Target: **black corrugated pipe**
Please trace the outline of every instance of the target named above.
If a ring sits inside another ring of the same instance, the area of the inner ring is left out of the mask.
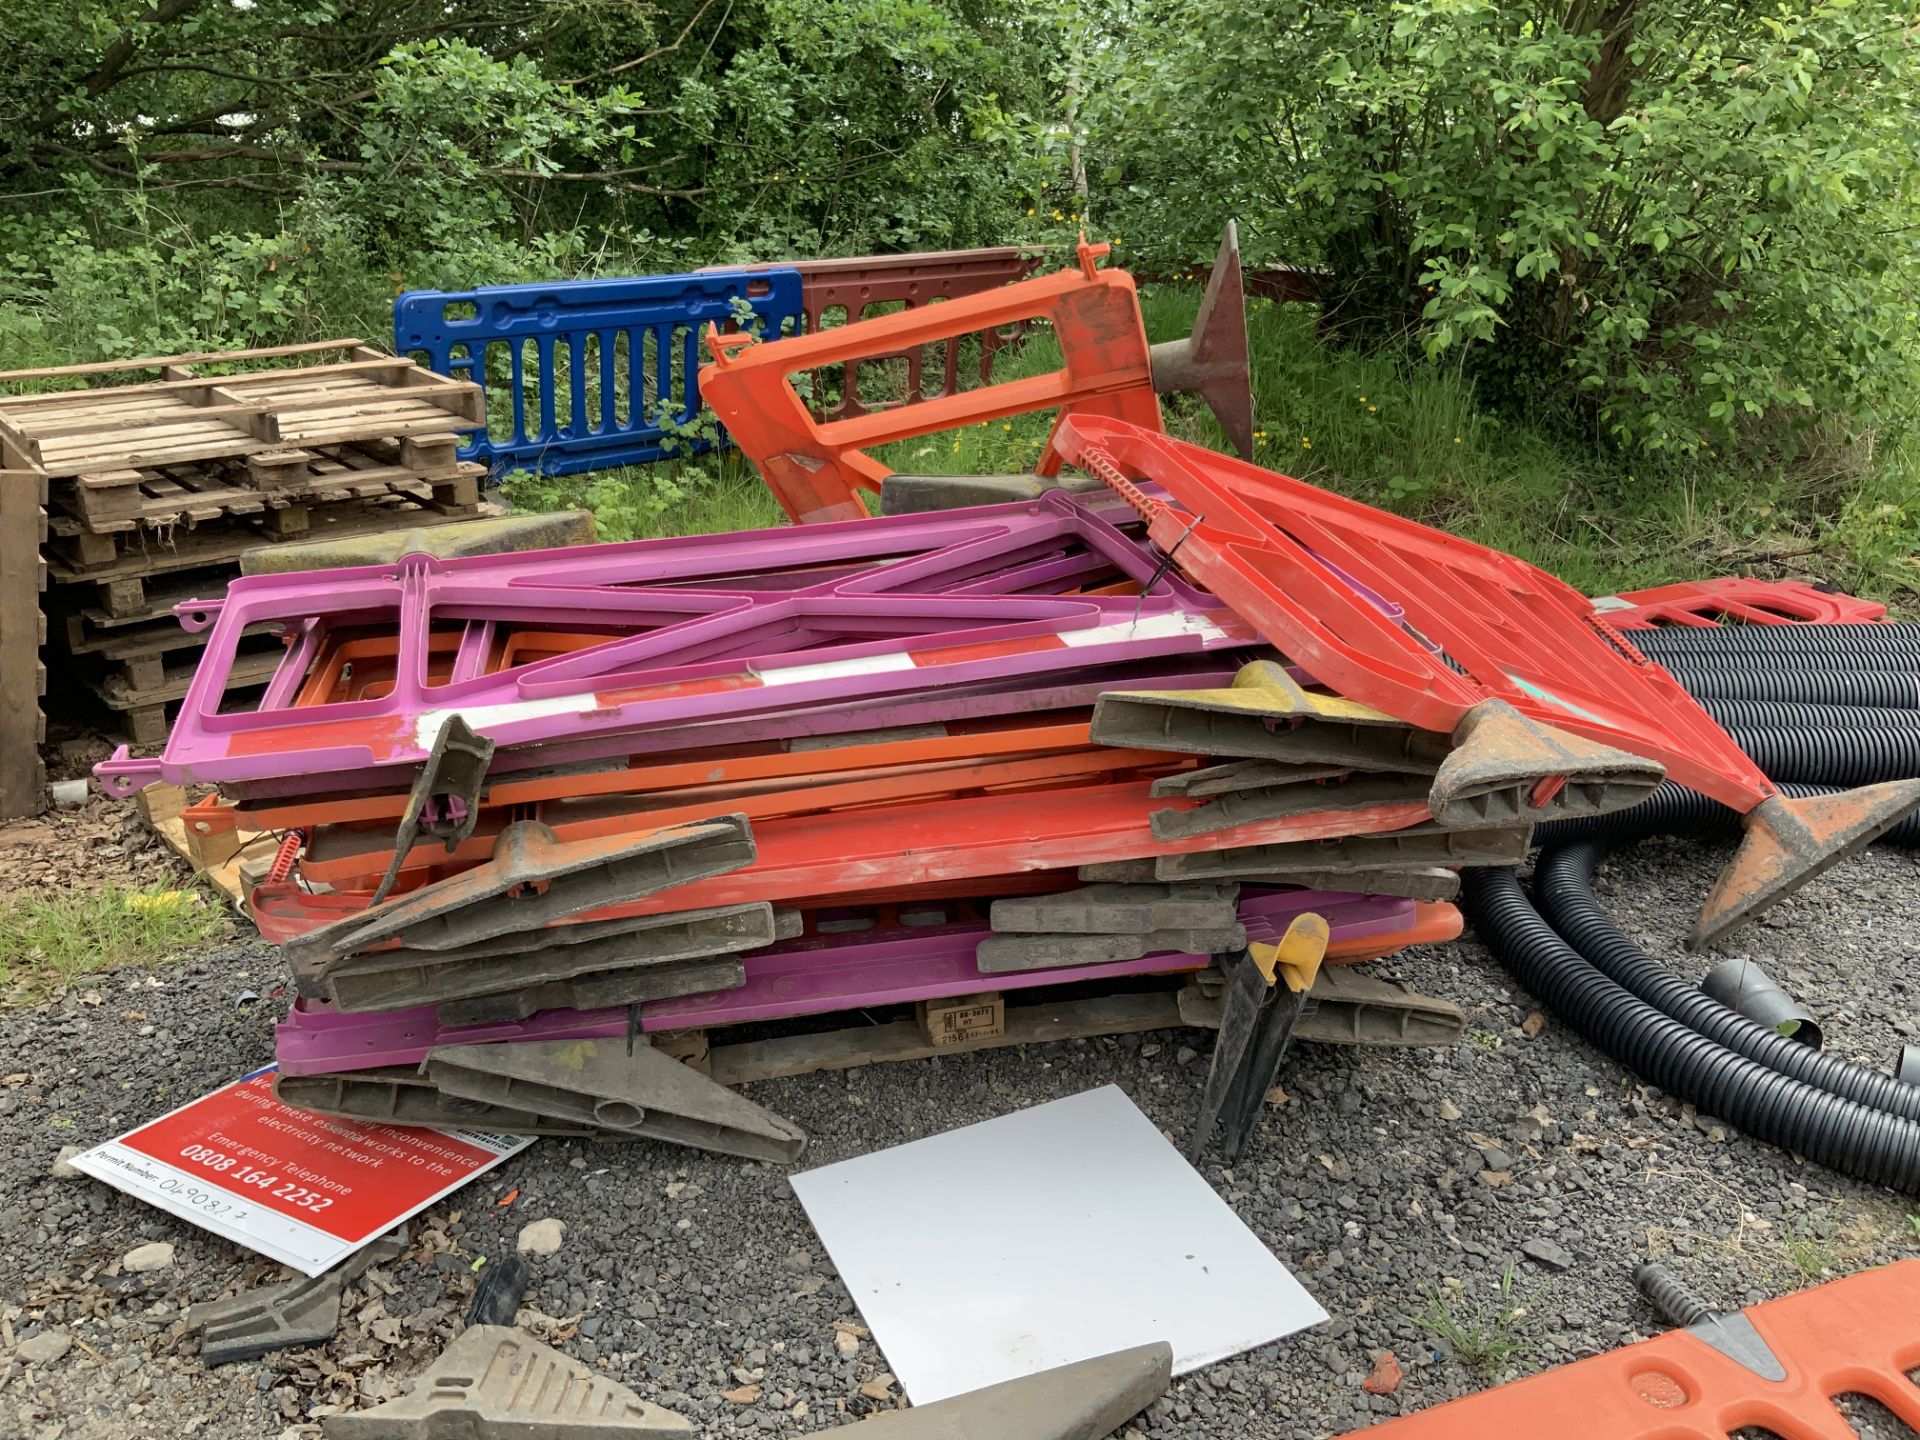
[[[1910,672],[1889,668],[1857,671],[1786,668],[1706,668],[1706,663],[1675,655],[1661,661],[1689,693],[1699,700],[1738,700],[1801,704],[1812,703],[1920,711],[1920,666]],[[1727,657],[1722,664],[1735,665],[1740,657]]]
[[[1920,1126],[1902,1116],[1874,1109],[1804,1083],[1724,1047],[1634,996],[1569,946],[1532,907],[1512,869],[1488,868],[1465,870],[1463,891],[1478,932],[1519,982],[1604,1053],[1648,1081],[1742,1131],[1847,1174],[1911,1194],[1920,1193]]]
[[[1883,729],[1920,733],[1920,709],[1868,707],[1849,704],[1740,700],[1695,696],[1696,701],[1724,728],[1729,730],[1834,729]],[[1682,687],[1691,689],[1683,679]]]
[[[1639,999],[1729,1050],[1817,1088],[1913,1120],[1920,1120],[1920,1089],[1902,1085],[1891,1076],[1822,1054],[1746,1017],[1671,973],[1621,931],[1594,895],[1593,875],[1609,844],[1580,843],[1548,851],[1537,862],[1533,885],[1534,902],[1545,921],[1584,959]]]
[[[1804,783],[1849,787],[1920,775],[1920,731],[1809,728],[1793,729],[1758,729],[1736,728],[1727,731],[1768,777],[1788,777]]]
[[[1622,811],[1545,823],[1536,827],[1534,840],[1544,848],[1601,838],[1616,846],[1654,835],[1718,834],[1735,835],[1741,830],[1741,815],[1730,807],[1670,780],[1657,787],[1647,800]],[[1883,834],[1877,844],[1920,848],[1920,813],[1904,819]],[[1779,791],[1793,798],[1840,793],[1844,787],[1777,782]]]
[[[1920,1092],[1878,1072],[1830,1059],[1750,1021],[1670,974],[1619,930],[1592,893],[1592,872],[1611,845],[1653,833],[1737,827],[1733,811],[1670,783],[1641,805],[1615,814],[1540,827],[1540,838],[1553,848],[1540,855],[1535,871],[1536,910],[1510,869],[1467,870],[1463,878],[1464,897],[1478,932],[1513,976],[1595,1045],[1642,1077],[1745,1132],[1870,1182],[1920,1194]],[[1653,633],[1649,655],[1716,652],[1706,664],[1800,670],[1810,662],[1824,672],[1920,670],[1920,626],[1791,626]],[[1826,781],[1847,785],[1920,775],[1920,733],[1855,725],[1730,730],[1770,777],[1790,794],[1831,793]],[[1845,705],[1841,692],[1809,686],[1808,705]],[[1884,838],[1920,841],[1920,825],[1912,816]]]
[[[1622,632],[1631,643],[1649,655],[1659,652],[1703,660],[1711,656],[1717,666],[1723,657],[1748,656],[1757,652],[1802,654],[1818,657],[1819,668],[1829,670],[1903,668],[1899,665],[1860,665],[1857,656],[1920,657],[1920,623],[1895,624],[1765,625],[1700,628],[1676,627]]]

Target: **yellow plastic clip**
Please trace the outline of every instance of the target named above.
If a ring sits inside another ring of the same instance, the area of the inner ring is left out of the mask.
[[[1248,954],[1270,986],[1279,979],[1284,981],[1291,992],[1300,993],[1310,990],[1317,976],[1330,941],[1330,928],[1327,920],[1318,914],[1307,912],[1294,917],[1278,943],[1254,942],[1248,945]]]
[[[1253,661],[1242,667],[1229,688],[1164,692],[1116,691],[1127,700],[1158,700],[1171,707],[1251,716],[1269,719],[1306,719],[1351,724],[1407,728],[1404,723],[1372,707],[1334,695],[1305,689],[1292,678],[1285,667],[1272,661]]]

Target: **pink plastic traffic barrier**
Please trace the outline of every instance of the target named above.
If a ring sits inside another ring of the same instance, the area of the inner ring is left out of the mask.
[[[747,982],[738,988],[642,1005],[641,1028],[647,1032],[719,1026],[908,1003],[989,989],[1005,991],[1205,968],[1210,957],[1173,953],[1103,964],[987,975],[977,969],[973,952],[990,931],[977,925],[888,929],[868,936],[797,940],[742,958]],[[276,1055],[284,1074],[309,1074],[419,1063],[435,1046],[621,1036],[629,1025],[625,1008],[591,1011],[551,1010],[520,1021],[443,1028],[432,1005],[348,1016],[319,1001],[299,1000],[276,1030]],[[1398,897],[1276,889],[1246,891],[1239,912],[1251,939],[1277,940],[1291,917],[1309,909],[1328,917],[1335,940],[1391,934],[1413,925],[1415,903]]]
[[[240,578],[222,600],[179,607],[188,628],[211,628],[205,652],[161,758],[149,761],[118,754],[95,769],[107,789],[123,796],[156,779],[223,784],[302,775],[351,774],[359,784],[390,770],[398,781],[426,757],[441,726],[454,713],[502,747],[567,741],[988,682],[999,682],[1253,645],[1257,637],[1211,597],[1166,574],[1151,550],[1109,522],[1127,515],[1107,497],[1053,494],[1029,503],[805,527],[507,555],[443,559],[411,554],[394,565]],[[293,704],[340,634],[393,634],[394,676],[378,693],[329,703]],[[222,711],[242,633],[279,626],[291,641],[258,708]],[[1152,590],[1139,596],[1032,594],[1090,557]],[[499,669],[502,640],[529,631],[606,633],[605,641]],[[429,663],[435,634],[459,636],[449,670],[436,678]]]

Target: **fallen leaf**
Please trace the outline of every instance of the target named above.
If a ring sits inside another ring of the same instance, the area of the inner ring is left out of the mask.
[[[722,1392],[722,1398],[731,1403],[744,1406],[756,1403],[762,1398],[763,1386],[757,1382]]]
[[[1538,1011],[1533,1011],[1528,1014],[1522,1023],[1521,1028],[1523,1035],[1530,1039],[1535,1038],[1542,1033],[1547,1023],[1545,1013]]]
[[[1439,1103],[1438,1112],[1441,1119],[1446,1122],[1457,1122],[1463,1118],[1463,1113],[1451,1099],[1443,1097]]]
[[[1484,1169],[1476,1173],[1476,1178],[1486,1185],[1491,1188],[1501,1188],[1509,1184],[1513,1178],[1511,1172],[1506,1170],[1490,1170]]]

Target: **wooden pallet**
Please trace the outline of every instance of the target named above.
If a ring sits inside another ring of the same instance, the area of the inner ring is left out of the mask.
[[[55,607],[63,614],[76,614],[83,619],[89,633],[159,621],[177,627],[176,606],[186,602],[220,599],[237,572],[231,562],[202,568],[142,579],[114,580],[99,584],[84,581],[61,584],[54,592]],[[108,604],[117,600],[117,608],[109,609]]]
[[[484,400],[477,385],[437,375],[404,358],[387,355],[355,342],[331,342],[321,349],[346,349],[346,361],[205,377],[194,368],[256,357],[263,352],[231,352],[192,360],[148,359],[111,367],[72,367],[7,373],[0,380],[46,381],[116,369],[160,369],[163,378],[124,385],[0,397],[0,462],[61,477],[361,441],[435,435],[444,437],[485,423]]]
[[[392,484],[426,483],[443,503],[473,504],[485,468],[457,461],[453,436],[430,436],[421,444],[375,440],[313,450],[273,451],[245,458],[92,471],[55,480],[49,493],[61,520],[95,533],[118,533],[140,525],[158,528],[179,524],[197,524],[227,514],[249,514],[299,501],[326,501],[376,494]]]
[[[431,495],[389,494],[380,499],[358,500],[314,507],[292,506],[255,517],[234,517],[230,523],[214,529],[174,530],[162,543],[157,537],[142,549],[127,549],[106,562],[83,563],[56,552],[48,556],[51,578],[57,582],[88,581],[106,583],[232,563],[247,550],[288,540],[336,538],[445,523],[492,513],[487,506],[442,508],[432,503]],[[126,614],[144,604],[144,595],[136,591],[100,602],[112,614]]]
[[[60,652],[70,656],[102,655],[115,658],[138,654],[158,653],[203,647],[206,641],[206,631],[188,631],[168,609],[159,614],[125,623],[98,624],[91,618],[97,611],[59,611],[48,615],[51,642]],[[202,597],[182,596],[182,600]]]
[[[379,438],[335,445],[317,445],[252,454],[245,460],[253,488],[272,494],[320,494],[345,483],[399,480],[424,480],[438,484],[469,480],[478,485],[486,467],[458,461],[458,437],[449,434],[405,435],[395,440]]]
[[[88,571],[115,564],[123,556],[173,548],[182,531],[220,531],[242,522],[254,523],[263,534],[279,538],[305,535],[311,529],[315,508],[356,500],[381,500],[396,496],[441,513],[469,516],[478,512],[480,466],[471,466],[473,472],[438,483],[406,478],[362,478],[367,473],[345,468],[325,485],[317,485],[295,499],[292,495],[265,496],[252,489],[208,494],[204,507],[164,522],[144,518],[92,522],[61,514],[52,520],[51,552],[74,570]]]
[[[704,1070],[717,1082],[729,1086],[873,1064],[1064,1040],[1182,1028],[1219,1029],[1221,1008],[1217,971],[1205,971],[1183,978],[1143,979],[1107,993],[1096,993],[1099,982],[992,998],[1000,1003],[1000,1019],[990,1033],[959,1039],[933,1031],[919,1018],[739,1041],[725,1041],[726,1029],[672,1032],[677,1042],[704,1049]],[[1456,1006],[1346,967],[1323,967],[1312,994],[1317,1006],[1301,1019],[1295,1038],[1308,1043],[1418,1045],[1451,1045],[1465,1027],[1465,1014]],[[1362,1037],[1346,1013],[1356,1006],[1407,1013],[1425,1020],[1397,1041]]]
[[[46,566],[39,551],[46,532],[46,478],[31,472],[0,470],[0,821],[36,813],[44,806],[45,774],[38,748],[45,740],[45,723],[40,701],[46,690],[46,672],[38,651],[46,636],[39,597],[46,584]]]
[[[270,865],[279,847],[279,837],[243,828],[211,837],[195,833],[183,814],[190,798],[182,788],[164,783],[150,784],[139,793],[138,804],[143,817],[168,846],[194,866],[198,879],[214,888],[230,902],[238,905],[245,899],[241,873],[250,867],[257,869]]]
[[[176,649],[164,649],[147,646],[124,646],[115,653],[102,655],[98,663],[102,667],[88,683],[110,708],[125,710],[166,703],[183,698],[200,662],[199,648],[183,655]],[[277,636],[245,637],[234,662],[235,685],[244,686],[269,677],[286,649]],[[204,633],[191,637],[204,642]]]
[[[200,656],[196,653],[182,660],[162,660],[157,674],[142,675],[146,683],[135,689],[120,673],[89,682],[89,687],[105,706],[117,713],[126,740],[141,747],[163,743],[169,728],[169,711],[184,697],[198,666]],[[226,692],[229,701],[249,697],[270,679],[284,653],[278,648],[235,658]]]
[[[63,613],[50,616],[51,644],[56,651],[75,658],[92,658],[90,663],[115,662],[144,662],[186,651],[203,650],[211,633],[209,629],[189,630],[181,624],[177,616],[169,615],[122,627],[95,629],[82,614]],[[265,637],[279,638],[264,624],[251,630],[243,639],[259,648],[265,648]],[[132,680],[135,689],[146,683],[142,680]],[[151,678],[152,670],[143,672]]]
[[[265,508],[266,499],[244,474],[235,477],[220,468],[221,461],[205,465],[193,464],[98,471],[53,481],[50,490],[51,503],[66,526],[104,533],[129,529],[140,523],[156,526],[199,523],[226,514],[257,513]]]

